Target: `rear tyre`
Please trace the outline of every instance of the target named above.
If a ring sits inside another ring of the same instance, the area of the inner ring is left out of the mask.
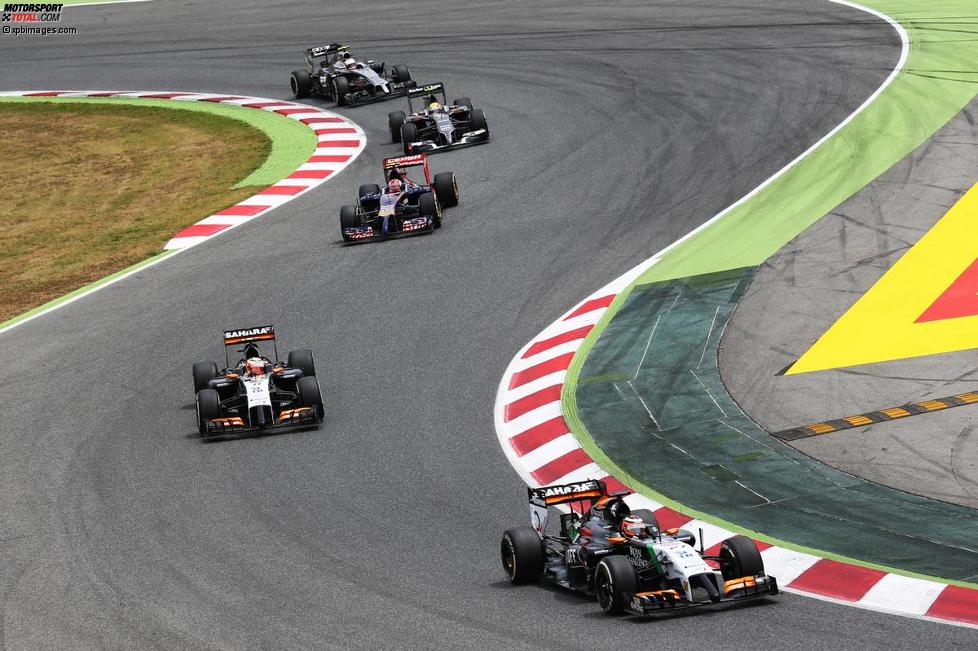
[[[484,111],[480,109],[473,109],[470,114],[473,130],[485,129],[488,136],[488,126],[486,117]]]
[[[432,222],[433,228],[440,228],[442,224],[441,219],[441,213],[439,203],[434,193],[428,192],[420,195],[418,205],[420,214],[431,218]]]
[[[601,560],[596,568],[594,582],[596,596],[600,607],[607,615],[620,615],[628,604],[628,598],[625,594],[637,592],[637,578],[635,570],[627,559],[623,556],[610,556]]]
[[[324,414],[324,410],[320,387],[317,379],[313,376],[307,376],[299,379],[297,383],[297,390],[301,406],[306,407],[313,408],[317,415],[317,420],[322,421]]]
[[[504,533],[501,543],[501,558],[504,568],[511,583],[515,585],[536,582],[543,573],[545,556],[543,542],[535,530],[528,526],[522,526],[509,529]]]
[[[333,79],[333,91],[337,106],[346,106],[353,103],[347,96],[349,89],[349,81],[346,77],[338,76]]]
[[[308,349],[297,349],[289,352],[287,358],[287,366],[291,368],[299,368],[305,377],[314,377],[316,374],[314,360],[312,351]]]
[[[447,208],[458,206],[459,192],[456,179],[454,173],[450,172],[444,172],[435,175],[433,182],[435,192],[442,207]]]
[[[453,101],[453,105],[458,106],[465,106],[471,110],[473,107],[472,101],[467,97],[461,97],[463,98],[458,98]]]
[[[399,83],[408,82],[412,80],[411,74],[407,66],[401,65],[393,65],[393,80]]]
[[[418,129],[416,125],[410,122],[405,122],[401,128],[401,136],[400,140],[403,148],[404,154],[411,154],[412,152],[411,144],[417,140]]]
[[[210,380],[218,376],[218,369],[216,363],[208,360],[203,362],[198,362],[193,364],[193,375],[194,389],[195,393],[199,392],[204,389],[208,388]]]
[[[220,404],[220,398],[218,392],[214,389],[207,388],[198,392],[196,398],[196,410],[198,425],[198,430],[202,436],[207,436],[206,422],[211,419],[218,418],[222,416]]]
[[[312,80],[310,74],[305,70],[296,70],[291,73],[290,82],[293,94],[298,99],[306,98],[310,95],[312,86]]]
[[[359,187],[358,192],[358,203],[363,210],[371,210],[375,208],[379,205],[379,201],[376,199],[365,201],[364,197],[368,195],[377,195],[381,192],[379,184],[364,184]]]
[[[721,571],[725,581],[746,576],[755,576],[764,574],[763,560],[757,547],[753,540],[743,535],[736,535],[723,541],[719,551]]]
[[[397,143],[401,142],[401,126],[405,123],[406,115],[402,110],[388,113],[389,128],[392,140],[392,142]]]
[[[346,229],[351,228],[359,228],[360,224],[360,221],[356,206],[343,206],[340,211],[341,233],[345,241],[351,241],[351,239],[346,233]]]

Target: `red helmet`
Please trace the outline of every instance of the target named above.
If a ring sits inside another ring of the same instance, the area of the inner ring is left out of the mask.
[[[247,360],[245,364],[245,372],[252,375],[263,375],[265,372],[265,362],[260,358],[254,357]]]
[[[636,516],[628,516],[622,520],[620,529],[622,534],[626,537],[641,537],[645,531],[645,524],[643,520]]]
[[[394,178],[389,181],[388,188],[390,192],[402,192],[402,183],[398,178]]]

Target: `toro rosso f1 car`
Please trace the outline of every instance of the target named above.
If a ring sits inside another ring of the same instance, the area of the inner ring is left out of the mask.
[[[459,197],[458,185],[453,172],[436,173],[432,181],[426,156],[420,154],[384,159],[385,187],[375,184],[360,185],[358,192],[358,204],[354,206],[343,206],[340,213],[341,233],[345,242],[363,241],[381,237],[429,232],[442,226],[442,209],[457,206]],[[424,180],[411,177],[411,168],[422,168]]]
[[[196,411],[199,432],[205,437],[263,431],[275,428],[315,425],[323,420],[324,410],[320,389],[315,373],[314,359],[311,350],[301,349],[289,352],[286,362],[278,362],[274,325],[224,331],[226,368],[220,369],[212,360],[193,364],[193,379],[196,396]],[[236,365],[231,366],[229,352],[232,347],[243,355]],[[274,357],[270,358],[263,355],[259,345],[271,343]]]
[[[661,530],[655,514],[647,509],[630,509],[623,499],[630,491],[609,493],[603,481],[587,480],[579,483],[528,489],[532,525],[506,530],[501,541],[502,564],[511,582],[517,584],[534,582],[542,578],[558,585],[595,596],[604,613],[646,615],[687,608],[739,601],[778,594],[776,579],[765,574],[762,558],[753,540],[738,534],[723,541],[717,555],[707,555],[702,548],[697,549],[694,533],[681,529]],[[575,502],[575,508],[559,514],[559,533],[552,535],[546,532],[549,511],[555,507]]]
[[[411,79],[411,73],[405,65],[394,65],[389,70],[385,62],[377,63],[372,60],[357,61],[349,51],[349,46],[334,43],[305,50],[305,69],[292,71],[290,82],[294,96],[299,99],[311,96],[323,97],[343,106],[403,96],[418,84]]]
[[[406,115],[402,110],[388,113],[389,127],[393,143],[401,142],[405,154],[440,151],[488,142],[489,130],[484,110],[473,108],[470,98],[456,98],[451,105],[447,105],[444,85],[440,82],[411,90],[407,94],[410,114]]]

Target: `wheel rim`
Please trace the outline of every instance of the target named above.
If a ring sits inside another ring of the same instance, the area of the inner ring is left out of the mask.
[[[613,583],[606,566],[603,565],[599,567],[596,583],[596,591],[599,604],[604,611],[610,609],[613,599]]]
[[[515,569],[516,565],[515,560],[515,554],[512,543],[507,535],[503,540],[501,548],[502,554],[501,553],[504,569],[511,581],[515,579]]]

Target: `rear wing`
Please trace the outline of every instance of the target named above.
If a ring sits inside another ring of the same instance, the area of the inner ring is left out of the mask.
[[[224,331],[224,345],[229,346],[258,341],[270,341],[275,339],[274,325],[269,325],[243,329],[229,330]]]
[[[445,90],[443,82],[435,82],[437,83],[427,84],[425,86],[412,89],[408,91],[408,98],[415,98],[430,94],[441,93],[444,97]]]
[[[417,154],[413,155],[388,158],[383,160],[384,171],[398,168],[426,165],[426,154]]]
[[[597,500],[607,495],[607,487],[604,481],[590,479],[581,482],[535,488],[527,487],[530,511],[531,523],[541,537],[544,535],[548,518],[549,507],[556,506],[576,501],[586,503],[588,508]]]
[[[331,43],[331,44],[313,47],[306,50],[306,54],[311,57],[318,57],[333,53],[349,50],[349,46],[335,43]]]

